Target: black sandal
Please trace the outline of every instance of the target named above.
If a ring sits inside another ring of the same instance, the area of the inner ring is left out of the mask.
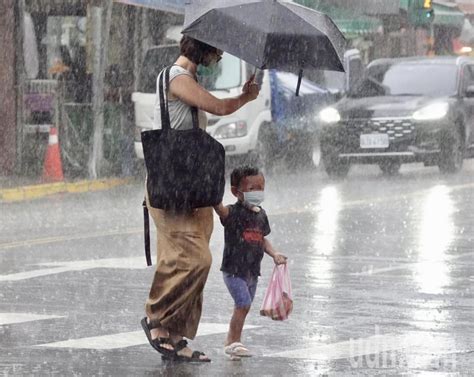
[[[187,343],[188,344],[186,340],[182,339],[173,347],[175,347],[174,356],[171,358],[165,356],[161,356],[163,360],[170,360],[184,362],[208,362],[212,361],[209,358],[203,359],[200,358],[200,356],[207,356],[202,352],[198,351],[194,351],[191,356],[191,357],[180,355],[178,355],[178,352],[187,347]]]
[[[141,324],[144,331],[151,346],[157,351],[163,355],[163,357],[174,357],[176,354],[174,347],[169,338],[161,337],[153,339],[151,335],[151,330],[159,326],[150,326],[147,320],[147,317],[145,317],[141,320]],[[172,349],[167,348],[162,345],[169,345],[173,347]]]

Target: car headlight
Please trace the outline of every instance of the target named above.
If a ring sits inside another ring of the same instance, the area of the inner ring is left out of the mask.
[[[434,103],[426,106],[417,111],[413,115],[413,119],[420,121],[432,120],[436,120],[444,118],[447,114],[449,110],[449,104],[445,102],[440,102],[438,103]]]
[[[340,114],[338,110],[332,107],[328,107],[324,109],[319,113],[318,118],[323,122],[329,124],[340,122],[341,118]]]
[[[238,121],[222,125],[218,127],[214,134],[214,138],[219,139],[224,139],[242,137],[247,135],[247,125],[245,121]]]

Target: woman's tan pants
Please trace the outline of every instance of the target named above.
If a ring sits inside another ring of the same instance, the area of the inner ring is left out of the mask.
[[[191,339],[195,338],[202,311],[203,291],[211,265],[212,259],[209,247],[209,242],[213,228],[213,212],[211,207],[197,209],[190,213],[180,214],[152,208],[147,201],[148,210],[155,223],[157,231],[157,266],[146,307],[146,313],[152,324],[159,324],[165,328],[171,333]]]

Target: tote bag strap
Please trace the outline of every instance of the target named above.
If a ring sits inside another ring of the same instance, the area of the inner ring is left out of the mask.
[[[160,103],[161,123],[162,129],[171,129],[170,121],[168,103],[168,96],[167,94],[169,82],[169,73],[170,67],[166,67],[160,74],[159,79],[159,93]]]
[[[169,113],[168,101],[169,81],[170,71],[171,67],[166,67],[161,73],[159,79],[159,93],[160,101],[161,119],[162,129],[170,129],[171,127]],[[192,117],[193,128],[199,129],[199,124],[198,111],[196,107],[191,107],[191,111]]]
[[[198,129],[199,129],[199,123],[198,116],[198,112],[196,107],[191,107],[192,119],[193,124],[193,128]]]
[[[150,249],[150,233],[149,220],[149,216],[148,209],[146,203],[146,199],[144,199],[142,206],[143,206],[144,222],[144,234],[145,250],[145,254],[147,263],[147,267],[152,265]]]

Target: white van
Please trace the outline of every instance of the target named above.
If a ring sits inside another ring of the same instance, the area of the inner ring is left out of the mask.
[[[322,89],[303,78],[300,97],[295,97],[295,92],[297,76],[289,73],[266,70],[258,71],[256,80],[260,86],[260,93],[257,99],[247,104],[231,115],[223,116],[208,115],[208,133],[220,142],[225,148],[227,158],[255,162],[262,167],[270,168],[278,158],[291,152],[300,160],[319,163],[319,145],[315,140],[317,133],[316,115],[321,107],[332,101],[327,90]],[[140,76],[139,91],[132,94],[135,110],[136,131],[135,136],[135,150],[138,158],[143,159],[143,153],[140,138],[141,131],[152,129],[157,75],[164,67],[173,63],[179,54],[179,45],[157,46],[148,50],[145,56]],[[201,84],[219,98],[234,97],[239,95],[244,84],[255,71],[255,67],[225,52],[214,76],[202,78]],[[298,106],[294,107],[294,101]],[[278,101],[278,112],[276,105]]]

